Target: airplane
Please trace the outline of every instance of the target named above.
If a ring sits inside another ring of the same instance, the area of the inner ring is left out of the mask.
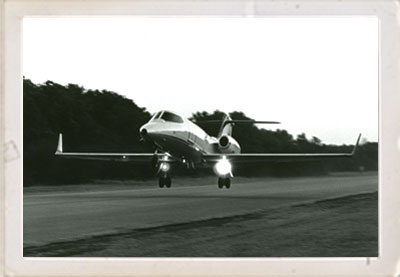
[[[352,158],[360,141],[361,133],[351,153],[241,153],[241,148],[239,144],[232,136],[232,129],[235,124],[277,124],[281,122],[271,121],[239,120],[232,120],[228,114],[224,114],[223,120],[210,120],[201,122],[211,123],[220,122],[221,126],[217,137],[210,136],[194,122],[168,110],[163,110],[154,114],[148,122],[139,128],[141,139],[154,145],[157,150],[153,153],[95,153],[73,152],[63,152],[62,134],[60,132],[57,149],[54,155],[65,158],[117,161],[128,161],[142,163],[153,163],[157,168],[157,174],[159,178],[159,187],[171,187],[170,169],[172,164],[184,164],[189,168],[212,167],[218,178],[218,187],[222,189],[223,187],[230,188],[232,175],[232,163],[253,163],[271,161],[282,162],[316,160],[330,158]]]

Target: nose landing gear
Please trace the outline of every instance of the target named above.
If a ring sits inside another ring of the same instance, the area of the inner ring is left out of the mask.
[[[223,178],[221,177],[219,178],[218,179],[218,186],[221,190],[224,186],[228,189],[230,188],[231,184],[231,179],[227,177]]]
[[[159,179],[159,187],[162,188],[165,186],[168,188],[172,187],[171,186],[171,180],[170,176],[160,176]]]

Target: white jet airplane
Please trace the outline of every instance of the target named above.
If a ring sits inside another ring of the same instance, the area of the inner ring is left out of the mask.
[[[217,137],[210,136],[202,129],[191,121],[169,111],[159,111],[145,124],[140,129],[140,134],[143,140],[147,141],[155,145],[156,149],[156,153],[83,153],[63,152],[62,141],[62,134],[59,135],[58,147],[55,155],[67,158],[99,160],[146,162],[150,163],[154,162],[158,169],[159,183],[160,187],[171,187],[171,178],[169,173],[171,164],[178,163],[185,164],[188,168],[205,167],[212,166],[216,175],[218,176],[218,188],[224,187],[229,188],[231,184],[232,172],[232,163],[249,163],[271,161],[294,161],[315,160],[327,158],[353,157],[361,136],[360,134],[354,147],[351,153],[241,153],[241,149],[239,144],[232,136],[232,128],[234,124],[279,124],[279,122],[271,121],[237,120],[233,120],[226,114],[221,122],[220,132]],[[204,121],[207,122],[217,122],[214,120]]]

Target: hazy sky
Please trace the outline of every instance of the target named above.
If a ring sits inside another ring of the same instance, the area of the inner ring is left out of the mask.
[[[308,137],[316,136],[326,143],[353,144],[359,132],[370,141],[378,141],[378,20],[372,17],[256,18],[165,18],[134,17],[130,18],[32,18],[24,20],[23,45],[23,75],[38,84],[49,80],[62,84],[75,83],[90,89],[111,90],[134,100],[136,104],[154,112],[161,109],[169,109],[188,117],[194,112],[204,110],[211,112],[217,109],[225,112],[242,111],[249,117],[259,120],[275,120],[283,122],[278,128],[285,129],[294,135],[304,132]]]

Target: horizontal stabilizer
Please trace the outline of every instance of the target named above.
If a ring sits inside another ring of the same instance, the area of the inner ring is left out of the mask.
[[[224,122],[224,125],[231,124],[263,124],[280,124],[280,122],[274,121],[264,121],[246,120],[228,120]]]
[[[227,125],[228,124],[268,124],[280,124],[280,122],[276,121],[264,121],[246,120],[227,120],[225,121],[224,121],[223,126]],[[194,123],[199,124],[206,123],[204,124],[215,123],[221,124],[223,121],[221,120],[203,120],[201,121],[195,121]]]

